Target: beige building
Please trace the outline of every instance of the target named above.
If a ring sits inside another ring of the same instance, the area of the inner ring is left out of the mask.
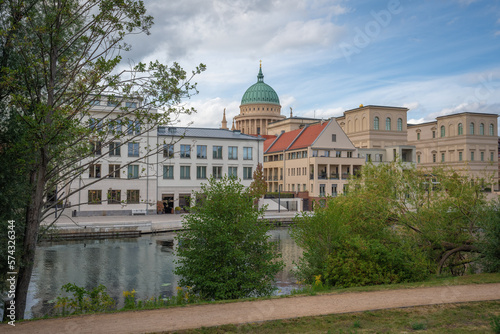
[[[364,158],[358,158],[358,151],[334,119],[323,122],[306,125],[302,128],[288,132],[284,132],[275,138],[267,139],[264,145],[264,174],[268,183],[268,191],[273,192],[281,191],[298,192],[308,192],[308,198],[319,198],[327,196],[334,196],[343,192],[349,178],[360,170],[364,162]]]
[[[498,132],[497,121],[498,115],[494,114],[464,112],[456,114],[438,117],[435,121],[413,125],[408,125],[408,143],[415,146],[417,150],[417,165],[422,168],[430,168],[442,165],[452,168],[458,172],[469,173],[475,178],[486,179],[493,178],[494,190],[498,190]]]
[[[416,160],[416,148],[407,142],[407,108],[367,105],[361,107],[345,111],[343,116],[336,119],[343,130],[358,149],[360,156],[374,163],[380,163],[392,161],[398,159],[407,164],[414,164]]]

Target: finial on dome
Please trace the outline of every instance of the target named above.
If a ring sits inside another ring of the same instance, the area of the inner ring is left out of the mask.
[[[293,118],[292,106],[291,108],[290,106],[290,118]]]
[[[263,82],[264,76],[262,72],[262,60],[260,60],[260,64],[259,71],[257,78],[258,78],[258,82]]]
[[[363,104],[361,104],[360,103],[359,108],[362,108],[363,106]]]

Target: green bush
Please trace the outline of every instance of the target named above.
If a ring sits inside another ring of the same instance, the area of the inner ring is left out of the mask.
[[[349,238],[333,253],[328,257],[325,279],[326,284],[331,286],[348,287],[385,284],[416,281],[424,280],[428,276],[429,270],[423,255],[419,257],[417,253],[413,249],[400,244],[385,244],[379,240],[375,239],[365,239],[359,236],[354,236]]]
[[[115,302],[108,294],[104,285],[100,285],[90,291],[71,283],[69,283],[61,287],[61,290],[67,293],[72,293],[73,297],[63,296],[65,297],[58,296],[56,299],[56,303],[55,308],[57,312],[64,316],[68,315],[77,314],[98,312],[102,312],[110,310],[114,308]]]
[[[481,262],[485,272],[500,272],[500,202],[496,202],[491,204],[490,206],[482,216],[480,227],[482,228],[481,239],[479,246],[482,254]]]
[[[179,258],[175,272],[180,277],[179,286],[188,287],[201,298],[211,300],[234,299],[251,296],[270,295],[274,289],[275,276],[283,267],[283,262],[277,259],[281,256],[277,253],[277,244],[270,242],[268,232],[270,228],[269,224],[258,219],[264,215],[263,209],[259,210],[253,206],[253,199],[248,190],[235,179],[225,177],[219,181],[212,178],[208,184],[202,185],[202,190],[195,196],[201,200],[191,214],[184,217],[183,224],[185,229],[176,236],[180,246],[176,251]]]

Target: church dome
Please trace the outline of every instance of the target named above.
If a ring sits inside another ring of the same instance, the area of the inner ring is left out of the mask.
[[[262,70],[260,67],[259,72],[257,77],[258,81],[247,89],[243,96],[241,101],[241,105],[246,105],[251,104],[262,103],[280,105],[279,97],[273,88],[265,83],[264,82],[264,75],[262,74]]]

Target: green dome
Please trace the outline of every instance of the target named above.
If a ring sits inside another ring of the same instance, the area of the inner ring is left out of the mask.
[[[264,103],[271,104],[280,105],[279,98],[277,94],[272,87],[264,83],[263,78],[262,69],[260,68],[258,76],[257,75],[258,81],[247,89],[243,96],[241,101],[241,105],[260,103]]]

